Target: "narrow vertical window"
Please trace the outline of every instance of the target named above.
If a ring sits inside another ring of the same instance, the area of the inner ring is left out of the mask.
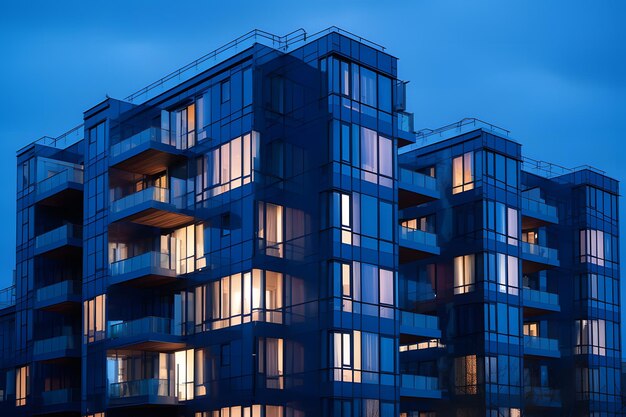
[[[453,190],[452,188],[453,194],[455,194],[470,190],[474,188],[474,177],[473,156],[473,152],[469,152],[453,159]]]
[[[220,84],[221,90],[221,103],[224,103],[230,101],[230,79],[227,79]]]
[[[29,394],[29,366],[23,366],[16,369],[16,385],[15,383],[16,391],[16,407],[25,406],[27,402],[27,397]]]
[[[475,259],[474,253],[469,255],[459,256],[454,258],[454,294],[461,294],[473,291],[474,289],[475,277],[474,275],[475,267],[474,263]]]

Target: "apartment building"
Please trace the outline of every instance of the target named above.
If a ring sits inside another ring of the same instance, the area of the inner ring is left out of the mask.
[[[83,112],[83,124],[57,138],[44,137],[18,151],[16,267],[13,287],[5,290],[0,312],[0,415],[259,417],[335,416],[339,417],[608,416],[622,415],[617,182],[590,166],[571,170],[522,157],[521,147],[506,130],[473,118],[438,129],[416,131],[406,105],[406,84],[398,76],[397,60],[380,45],[335,27],[312,35],[300,30],[282,37],[255,30],[122,100],[108,98]]]

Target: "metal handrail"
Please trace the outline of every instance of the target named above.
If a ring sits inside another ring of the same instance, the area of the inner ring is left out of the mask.
[[[81,124],[55,138],[48,136],[44,136],[26,145],[18,150],[16,154],[19,154],[29,147],[33,145],[41,145],[53,147],[59,149],[65,149],[83,139],[82,130],[85,124]]]
[[[602,175],[607,173],[604,171],[589,165],[581,165],[573,168],[569,168],[553,163],[526,157],[522,157],[522,170],[546,178],[552,178],[563,175],[586,169]]]
[[[496,131],[501,133],[508,137],[510,133],[510,131],[477,118],[465,118],[461,120],[444,126],[436,129],[430,129],[428,128],[422,129],[416,132],[416,139],[424,139],[430,136],[438,134],[454,129],[459,129],[465,126],[470,125],[483,125],[487,126],[491,130]]]

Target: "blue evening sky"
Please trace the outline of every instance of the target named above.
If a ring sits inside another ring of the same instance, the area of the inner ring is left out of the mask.
[[[509,129],[523,145],[524,155],[566,166],[593,165],[622,181],[626,178],[626,134],[626,3],[619,1],[403,1],[196,1],[43,1],[3,2],[0,6],[0,174],[3,178],[0,202],[0,226],[6,237],[0,240],[0,287],[10,284],[15,256],[15,150],[43,135],[57,136],[82,121],[82,112],[108,96],[121,98],[254,28],[282,35],[301,27],[310,34],[334,24],[385,46],[399,58],[399,77],[409,81],[409,109],[415,113],[416,128],[438,127],[471,115]]]

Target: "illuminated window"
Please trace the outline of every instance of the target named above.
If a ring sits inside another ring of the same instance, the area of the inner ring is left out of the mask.
[[[469,152],[453,159],[453,185],[452,192],[455,194],[470,190],[474,188],[474,179],[473,156],[473,152]]]
[[[194,378],[195,386],[195,396],[203,396],[207,394],[208,381],[206,377],[205,371],[206,367],[206,360],[205,356],[206,354],[204,349],[199,349],[195,351],[195,374]]]
[[[475,282],[475,257],[473,253],[469,255],[459,256],[454,258],[454,294],[461,294],[473,291]]]
[[[195,146],[196,136],[196,107],[194,103],[182,109],[170,113],[170,138],[173,143],[172,144],[178,149],[187,149]]]
[[[265,254],[269,256],[284,257],[284,249],[283,245],[284,239],[284,225],[283,206],[270,203],[258,202],[258,230],[257,235],[261,249],[265,250]]]
[[[611,235],[599,230],[588,229],[580,231],[580,263],[592,263],[600,266],[604,266],[606,260],[611,260]]]
[[[30,383],[29,378],[29,366],[24,366],[16,369],[16,384],[15,382],[16,390],[16,407],[25,406],[27,402],[27,398],[29,394],[29,388]]]
[[[83,334],[85,343],[89,343],[100,340],[105,339],[106,309],[106,295],[104,294],[89,300],[84,301],[83,310]]]
[[[284,389],[284,382],[283,378],[284,374],[284,364],[283,339],[277,338],[259,338],[258,343],[258,369],[259,373],[264,374],[266,379],[266,387],[273,389]]]
[[[338,381],[361,383],[361,332],[356,330],[351,333],[347,333],[337,332],[331,333],[331,356],[332,380]]]
[[[514,256],[497,253],[497,274],[498,290],[501,292],[517,295],[519,292],[519,276],[518,259]]]
[[[577,354],[592,354],[602,356],[606,356],[606,327],[605,320],[598,319],[575,320],[576,341],[575,352]]]
[[[176,394],[179,400],[183,401],[194,399],[194,392],[195,388],[194,383],[194,349],[189,349],[187,350],[174,352],[175,368]]]
[[[460,357],[454,359],[455,383],[455,390],[457,394],[477,394],[478,390],[478,383],[477,360],[476,355],[470,355],[468,356]]]
[[[539,335],[539,324],[536,322],[528,322],[523,324],[523,334],[527,336],[538,337]]]
[[[199,224],[182,227],[173,231],[168,235],[161,236],[161,252],[170,254],[171,259],[175,266],[177,274],[188,274],[207,265],[204,256],[204,224]]]

